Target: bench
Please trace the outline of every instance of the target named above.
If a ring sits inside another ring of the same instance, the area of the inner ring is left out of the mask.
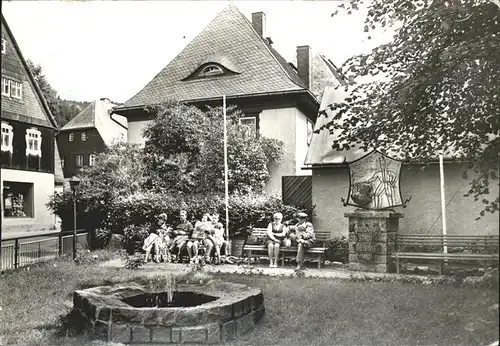
[[[311,255],[317,255],[318,263],[318,268],[321,268],[322,257],[327,249],[326,245],[326,241],[330,238],[330,231],[323,231],[315,230],[316,239],[315,246],[307,250],[305,254],[306,256]],[[248,256],[248,262],[250,265],[250,260],[252,257],[252,252],[265,252],[267,255],[268,249],[264,242],[263,244],[255,245],[245,244],[243,248],[243,252],[247,252]],[[297,247],[286,247],[280,246],[280,254],[282,258],[282,266],[284,266],[285,261],[285,257],[290,258],[296,257],[297,251]],[[260,237],[265,241],[267,238],[267,228],[254,228],[252,231],[252,236]]]
[[[439,274],[443,273],[444,262],[449,260],[462,261],[499,261],[499,236],[451,235],[423,235],[411,234],[405,235],[397,233],[395,243],[396,247],[391,256],[396,262],[397,273],[400,273],[400,259],[407,259],[432,260],[440,260]],[[419,251],[418,247],[426,247],[432,251]],[[448,253],[444,253],[445,245],[448,249]],[[467,252],[458,252],[455,250],[467,250]],[[413,249],[417,246],[417,250]]]

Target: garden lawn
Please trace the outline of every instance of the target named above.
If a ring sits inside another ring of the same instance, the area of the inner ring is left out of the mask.
[[[498,339],[498,321],[497,310],[490,308],[498,302],[498,289],[493,289],[415,284],[355,282],[343,280],[320,279],[299,277],[292,278],[259,276],[213,275],[226,280],[263,288],[266,311],[265,317],[253,330],[231,344],[246,345],[307,345],[316,344],[339,345],[475,345],[488,344]],[[79,334],[75,335],[74,330],[63,326],[61,321],[66,320],[71,309],[73,291],[80,288],[129,280],[142,275],[147,269],[134,270],[100,267],[95,264],[77,265],[68,260],[60,260],[26,270],[2,274],[0,286],[0,344],[83,345],[88,342],[86,335]]]

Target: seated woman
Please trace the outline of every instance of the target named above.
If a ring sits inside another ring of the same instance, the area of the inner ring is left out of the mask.
[[[213,226],[209,219],[209,214],[205,213],[202,217],[201,221],[196,221],[194,229],[190,239],[187,244],[187,248],[191,258],[190,263],[198,263],[199,257],[199,248],[201,244],[211,248],[210,244],[206,245],[208,240],[206,235],[211,233]]]
[[[164,239],[164,233],[168,232],[168,228],[166,222],[168,218],[167,214],[163,213],[158,216],[158,228],[151,232],[148,237],[144,241],[143,250],[146,251],[145,262],[148,262],[149,257],[152,250],[154,249],[155,257],[155,261],[159,263],[160,257],[160,248]]]
[[[269,223],[267,230],[267,238],[266,242],[268,249],[268,253],[270,261],[269,267],[274,268],[278,267],[278,259],[280,246],[288,232],[288,228],[282,223],[283,215],[278,212],[273,215],[273,222]]]
[[[163,228],[157,230],[159,238],[157,241],[158,245],[159,259],[166,263],[170,263],[171,261],[171,255],[169,249],[173,241],[170,235],[172,231],[172,227],[161,227]]]
[[[314,231],[313,226],[310,222],[307,222],[307,214],[303,213],[298,213],[299,220],[297,225],[290,227],[290,238],[293,245],[298,247],[297,254],[297,270],[303,269],[303,264],[305,252],[310,248],[314,246],[315,240],[315,235]]]

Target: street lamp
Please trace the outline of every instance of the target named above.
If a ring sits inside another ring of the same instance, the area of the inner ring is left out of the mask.
[[[73,193],[73,209],[74,213],[73,232],[74,232],[73,237],[73,260],[77,259],[76,258],[77,229],[76,222],[76,192],[78,187],[80,183],[80,179],[78,177],[74,176],[69,180],[69,181],[71,189]]]

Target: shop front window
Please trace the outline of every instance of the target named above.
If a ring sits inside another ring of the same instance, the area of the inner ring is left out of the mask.
[[[3,195],[4,217],[8,218],[23,217],[34,217],[33,208],[34,210],[33,201],[33,183],[24,183],[3,181]]]

